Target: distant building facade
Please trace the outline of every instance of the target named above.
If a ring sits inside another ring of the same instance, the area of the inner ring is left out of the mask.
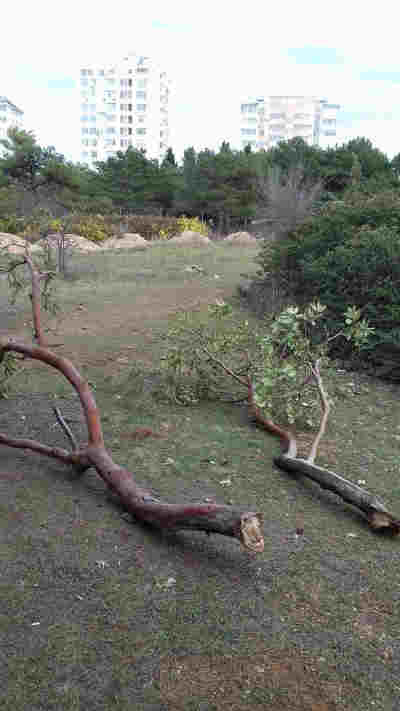
[[[340,106],[312,96],[287,96],[271,96],[248,101],[241,104],[240,148],[250,144],[253,150],[266,150],[274,146],[280,141],[290,140],[295,137],[302,137],[309,145],[316,145],[324,148],[336,145],[337,141],[337,116]]]
[[[6,139],[8,130],[9,128],[13,127],[21,129],[23,128],[23,111],[14,104],[5,96],[0,96],[0,140]],[[0,152],[2,152],[2,147],[0,147]]]
[[[170,83],[166,74],[152,59],[131,52],[119,62],[106,64],[88,64],[80,69],[80,153],[81,161],[91,166],[97,161],[104,161],[131,146],[138,149],[144,149],[148,158],[162,159],[169,145],[169,105]]]

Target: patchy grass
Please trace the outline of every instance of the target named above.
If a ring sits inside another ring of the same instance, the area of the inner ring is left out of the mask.
[[[161,334],[178,309],[204,308],[216,298],[232,298],[241,273],[253,269],[254,248],[232,249],[221,245],[189,250],[163,245],[141,252],[76,258],[69,268],[76,277],[60,284],[62,314],[48,322],[49,341],[64,343],[58,350],[72,357],[96,388],[107,442],[115,459],[130,468],[137,479],[169,499],[228,501],[265,512],[265,553],[256,557],[243,552],[235,542],[198,533],[162,534],[131,521],[107,495],[102,481],[91,472],[79,479],[59,464],[7,448],[0,449],[1,532],[0,545],[0,673],[3,709],[74,711],[82,708],[127,711],[275,709],[326,711],[384,710],[398,708],[400,647],[398,631],[400,589],[399,540],[372,533],[355,510],[303,478],[293,478],[273,467],[272,458],[279,449],[278,441],[249,426],[244,407],[209,403],[184,408],[161,402],[155,397]],[[399,449],[400,431],[398,388],[360,375],[332,371],[328,379],[336,401],[319,462],[355,481],[361,480],[400,515]],[[50,410],[55,398],[77,435],[85,437],[77,399],[66,383],[43,367],[29,367],[16,393],[7,401],[0,401],[0,429],[62,446],[66,444]],[[0,327],[21,335],[27,332],[28,313],[19,307],[2,312]],[[194,263],[206,273],[185,270]],[[311,435],[304,433],[300,439],[305,446]]]

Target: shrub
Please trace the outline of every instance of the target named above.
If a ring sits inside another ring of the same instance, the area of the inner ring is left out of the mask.
[[[123,217],[122,222],[127,228],[123,231],[140,234],[145,239],[149,241],[163,239],[170,239],[180,231],[177,219],[172,217],[151,216],[143,215],[134,215],[127,217]]]
[[[107,220],[103,216],[99,215],[94,216],[90,215],[84,216],[74,216],[65,220],[64,223],[64,228],[66,232],[77,234],[93,242],[98,243],[103,241],[115,233],[115,227]]]
[[[179,229],[177,230],[181,233],[185,231],[190,231],[197,232],[207,237],[209,231],[207,226],[197,217],[187,217],[183,215],[177,219]]]
[[[363,315],[376,330],[368,348],[373,350],[378,344],[391,342],[400,347],[400,241],[398,233],[385,226],[374,229],[364,225],[349,241],[331,249],[325,254],[315,258],[304,260],[302,267],[303,292],[304,298],[310,298],[311,294],[317,295],[328,306],[331,320],[338,322],[340,315],[348,304],[356,304],[362,311]]]
[[[8,216],[4,216],[0,218],[0,232],[3,232],[12,234],[16,234],[23,229],[23,220],[14,215],[10,215]]]
[[[374,336],[362,357],[374,361],[378,348],[383,345],[400,348],[400,251],[400,195],[394,191],[388,191],[369,197],[353,191],[344,200],[327,203],[316,216],[309,219],[285,239],[272,243],[265,244],[259,256],[260,267],[259,282],[264,280],[266,289],[271,280],[276,280],[285,295],[300,304],[316,298],[326,304],[329,310],[328,328],[335,330],[340,320],[340,316],[349,304],[357,306],[375,329]],[[335,341],[335,348],[337,353],[339,342]],[[340,353],[345,350],[341,342]]]

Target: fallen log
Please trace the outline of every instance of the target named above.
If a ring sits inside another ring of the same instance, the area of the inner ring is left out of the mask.
[[[305,476],[318,483],[321,488],[331,491],[337,495],[344,501],[357,508],[367,519],[371,527],[375,530],[389,530],[397,536],[400,532],[400,520],[388,511],[384,503],[377,497],[358,485],[331,471],[315,465],[314,460],[318,443],[323,433],[329,409],[326,405],[326,397],[322,388],[321,399],[324,409],[323,427],[321,427],[313,444],[309,460],[297,457],[297,441],[291,432],[282,428],[271,421],[265,418],[255,403],[253,388],[250,378],[247,378],[249,417],[256,425],[280,438],[283,448],[282,454],[274,458],[274,463],[280,468],[292,474]],[[316,371],[316,382],[321,387],[319,372],[317,366]]]
[[[318,466],[298,457],[294,458],[282,454],[274,459],[274,463],[281,469],[293,474],[305,476],[318,483],[320,487],[336,494],[344,501],[359,509],[366,517],[372,529],[390,529],[396,534],[400,533],[400,520],[395,518],[387,509],[383,502],[377,497],[361,487],[331,471]]]
[[[264,541],[262,533],[262,514],[213,503],[196,503],[184,504],[163,502],[149,490],[142,488],[137,484],[132,473],[115,463],[105,447],[99,411],[91,388],[70,360],[59,355],[47,347],[41,326],[40,281],[46,276],[39,273],[33,263],[27,248],[26,256],[11,268],[15,269],[25,263],[30,272],[32,291],[31,297],[35,340],[37,344],[31,345],[10,337],[0,337],[0,364],[8,352],[39,361],[58,371],[67,379],[77,393],[85,417],[88,437],[87,445],[78,446],[59,412],[55,413],[71,444],[72,451],[58,447],[50,447],[34,440],[11,437],[5,433],[0,433],[0,444],[41,454],[55,459],[73,467],[77,473],[82,474],[92,466],[106,483],[111,492],[117,495],[125,509],[137,519],[158,528],[173,531],[186,529],[204,531],[208,534],[217,533],[237,539],[248,550],[258,553],[264,551]]]

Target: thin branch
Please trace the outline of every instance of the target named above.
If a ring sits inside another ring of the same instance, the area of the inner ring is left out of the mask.
[[[54,353],[50,349],[38,346],[25,344],[12,338],[0,337],[0,351],[6,352],[8,351],[20,353],[30,358],[43,362],[59,371],[71,384],[79,396],[86,420],[89,442],[93,444],[104,444],[100,416],[95,399],[88,384],[69,360]]]
[[[40,295],[40,276],[33,263],[27,247],[27,253],[25,257],[25,261],[29,268],[31,276],[32,290],[31,298],[32,304],[32,309],[34,328],[34,337],[39,346],[46,347],[46,342],[43,333],[41,322]]]
[[[247,380],[239,376],[230,369],[221,361],[209,352],[205,346],[201,346],[201,350],[206,353],[206,354],[211,360],[217,364],[228,374],[236,380],[245,387],[247,387]]]
[[[72,453],[62,448],[56,447],[51,447],[43,444],[37,441],[24,438],[13,438],[4,433],[0,433],[0,444],[19,449],[26,449],[46,456],[57,460],[81,470],[82,471],[90,467],[91,465],[84,451],[80,453],[76,452]]]
[[[73,451],[76,452],[78,449],[78,445],[75,437],[72,431],[63,417],[61,412],[59,408],[53,406],[53,410],[59,423],[67,437],[70,440]]]
[[[319,358],[311,368],[311,371],[317,385],[323,412],[320,424],[319,430],[313,442],[309,456],[307,460],[308,463],[313,464],[316,456],[319,444],[325,432],[330,409],[330,404],[329,399],[323,385],[319,365]]]
[[[284,455],[291,459],[295,459],[297,455],[297,443],[295,438],[290,431],[284,429],[277,425],[271,420],[267,419],[261,412],[255,403],[253,387],[249,376],[247,384],[248,388],[248,394],[249,416],[260,426],[265,430],[278,436],[281,440],[285,448]]]

